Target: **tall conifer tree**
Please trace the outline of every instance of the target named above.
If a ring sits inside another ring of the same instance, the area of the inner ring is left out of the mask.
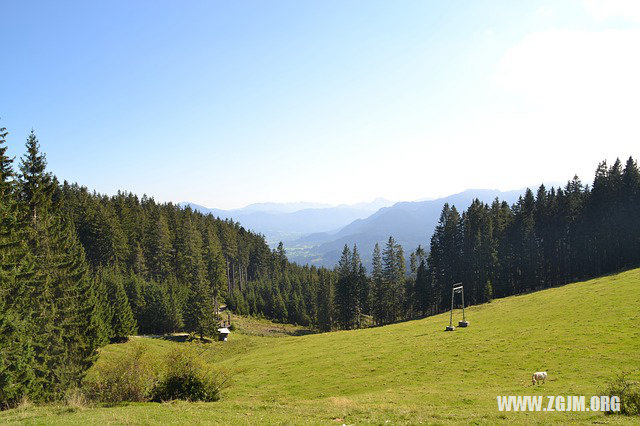
[[[33,267],[33,260],[26,247],[24,229],[18,215],[14,182],[14,174],[12,166],[13,159],[6,155],[7,148],[5,138],[8,133],[5,128],[0,128],[0,409],[10,407],[31,393],[35,378],[33,370],[35,362],[32,340],[34,329],[32,310],[32,288],[28,285]]]
[[[54,398],[69,387],[78,385],[84,374],[96,358],[96,349],[100,343],[96,301],[84,256],[84,252],[77,239],[74,228],[67,218],[59,215],[58,203],[60,197],[53,194],[57,189],[57,182],[46,170],[46,159],[39,149],[39,143],[32,131],[27,140],[27,151],[20,163],[20,197],[25,208],[29,245],[35,256],[35,271],[32,282],[36,291],[33,295],[33,316],[36,327],[34,342],[36,361],[34,370],[38,384],[38,390],[33,397],[47,399]]]

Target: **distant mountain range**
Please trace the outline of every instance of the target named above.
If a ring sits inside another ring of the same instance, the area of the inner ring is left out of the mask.
[[[355,220],[368,217],[383,207],[390,206],[394,202],[381,198],[371,201],[373,202],[334,206],[323,204],[303,202],[293,203],[256,203],[240,209],[226,210],[209,208],[189,202],[178,203],[182,206],[189,206],[193,209],[206,214],[210,213],[223,219],[232,219],[241,223],[244,227],[263,234],[270,245],[275,246],[279,241],[290,242],[312,233],[336,232]]]
[[[407,255],[419,245],[428,249],[431,236],[438,221],[444,204],[455,205],[461,214],[475,198],[490,204],[496,197],[511,204],[515,203],[520,195],[524,195],[525,189],[506,191],[482,189],[471,189],[463,192],[436,199],[426,199],[410,202],[393,202],[380,198],[368,203],[335,206],[313,203],[263,203],[253,204],[241,209],[229,210],[211,209],[191,203],[179,203],[183,206],[189,205],[193,209],[222,218],[229,218],[239,222],[245,227],[265,235],[268,243],[273,247],[280,241],[284,242],[288,258],[300,264],[311,264],[319,266],[333,267],[338,261],[344,245],[357,244],[365,265],[369,270],[373,248],[377,242],[383,246],[391,235],[403,246]],[[548,188],[557,184],[545,184]]]
[[[419,245],[428,248],[431,235],[438,221],[444,204],[455,205],[461,213],[477,198],[486,203],[492,202],[496,197],[511,204],[517,201],[518,197],[523,194],[524,190],[508,191],[474,189],[434,200],[396,203],[392,206],[383,208],[366,218],[356,220],[336,232],[313,233],[285,245],[289,259],[302,264],[306,263],[331,267],[337,263],[345,244],[350,246],[357,245],[366,266],[369,266],[373,249],[377,242],[383,247],[390,235],[403,246],[407,255]]]

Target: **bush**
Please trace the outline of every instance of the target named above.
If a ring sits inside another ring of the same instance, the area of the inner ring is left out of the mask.
[[[83,381],[83,389],[88,398],[94,401],[112,403],[128,401],[135,402],[142,402],[151,400],[152,391],[158,379],[158,372],[153,363],[147,358],[145,346],[135,343],[133,353],[126,351],[105,362],[98,362]]]
[[[160,363],[148,355],[145,345],[133,341],[133,351],[124,351],[115,356],[105,357],[92,368],[83,382],[83,393],[92,401],[106,403],[182,400],[195,401],[215,401],[219,399],[221,390],[227,385],[227,375],[205,363],[192,352],[188,346],[177,348],[170,352],[164,362]]]
[[[618,396],[620,399],[620,409],[619,414],[632,415],[640,415],[640,383],[629,379],[630,372],[623,372],[623,373],[614,378],[609,384],[605,392],[606,395],[613,396]],[[618,414],[618,412],[608,411],[607,414]]]
[[[169,354],[165,371],[162,377],[153,390],[153,400],[159,402],[173,400],[202,401],[217,401],[220,397],[220,392],[226,386],[227,376],[205,364],[190,352],[182,350],[175,350]]]

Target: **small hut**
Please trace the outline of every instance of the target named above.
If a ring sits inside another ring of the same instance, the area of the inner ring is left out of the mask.
[[[220,341],[227,341],[230,331],[228,328],[224,327],[222,328],[218,328],[219,338]]]

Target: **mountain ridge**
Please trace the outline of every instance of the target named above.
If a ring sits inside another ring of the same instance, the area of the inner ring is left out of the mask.
[[[272,247],[281,241],[292,241],[305,235],[321,232],[328,232],[337,231],[346,225],[358,219],[367,217],[376,211],[382,206],[391,205],[391,201],[382,198],[378,198],[370,202],[366,202],[349,205],[344,204],[326,207],[306,207],[293,211],[289,210],[295,206],[307,206],[315,203],[260,203],[252,204],[241,209],[227,210],[206,207],[190,202],[182,202],[177,204],[184,207],[188,206],[205,214],[210,214],[223,219],[230,219],[240,222],[242,226],[263,234]]]
[[[319,233],[305,236],[284,246],[290,253],[289,258],[296,262],[331,267],[337,263],[344,245],[352,246],[357,244],[365,265],[370,265],[372,251],[376,243],[384,245],[389,236],[393,236],[396,241],[403,246],[407,255],[419,245],[427,248],[432,233],[439,219],[442,208],[445,203],[454,206],[461,212],[476,198],[485,203],[491,203],[496,197],[512,205],[524,193],[525,189],[502,191],[495,189],[471,189],[434,200],[422,201],[408,201],[398,202],[388,207],[383,207],[368,217],[357,219],[333,234]]]
[[[513,204],[527,189],[506,190],[474,188],[439,198],[392,202],[383,198],[377,198],[371,202],[351,204],[327,205],[309,202],[279,203],[255,203],[239,209],[227,210],[206,207],[190,202],[178,203],[206,214],[210,213],[218,217],[237,221],[246,228],[263,234],[270,246],[275,247],[279,242],[283,242],[290,260],[302,264],[308,263],[317,266],[333,267],[337,262],[344,245],[352,246],[357,244],[366,267],[370,266],[372,252],[376,242],[383,246],[391,235],[403,247],[407,255],[419,245],[428,247],[430,238],[437,223],[444,203],[454,206],[462,213],[476,198],[485,203],[491,203],[495,198]],[[544,183],[546,187],[559,186],[555,183]],[[300,210],[290,211],[301,206]]]

